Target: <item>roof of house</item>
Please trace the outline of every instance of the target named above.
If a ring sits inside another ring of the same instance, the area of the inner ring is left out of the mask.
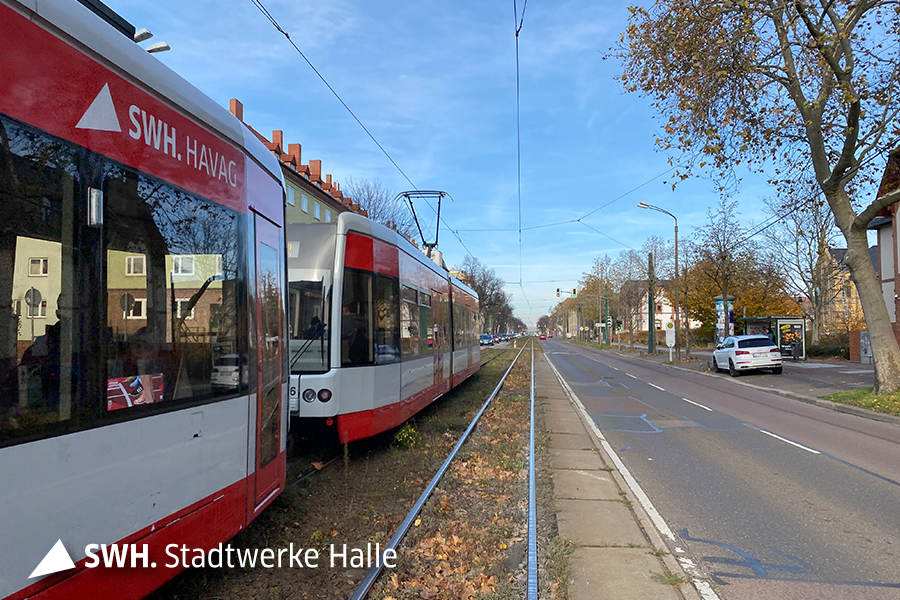
[[[845,267],[845,260],[848,250],[847,248],[829,248],[829,252],[841,268]],[[878,250],[877,244],[869,247],[869,254],[877,276],[879,273]]]

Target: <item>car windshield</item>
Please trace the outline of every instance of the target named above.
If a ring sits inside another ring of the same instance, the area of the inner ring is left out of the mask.
[[[237,355],[230,355],[219,358],[215,362],[215,366],[239,367],[238,357]]]
[[[769,347],[774,346],[773,342],[766,338],[751,338],[753,339],[740,340],[738,346],[738,347],[743,348],[752,348]]]

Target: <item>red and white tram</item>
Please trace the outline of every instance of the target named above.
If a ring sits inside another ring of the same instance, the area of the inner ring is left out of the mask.
[[[0,598],[141,598],[180,571],[163,567],[167,543],[207,550],[240,532],[284,487],[287,417],[287,366],[285,354],[283,184],[277,160],[236,119],[133,43],[127,23],[111,24],[75,0],[0,0],[0,296],[0,454]],[[85,568],[88,544],[145,544],[158,568]],[[59,539],[76,568],[28,578]]]
[[[395,232],[356,214],[342,213],[334,223],[287,225],[290,395],[291,416],[322,420],[335,428],[341,443],[367,437],[397,426],[474,373],[480,366],[480,346],[477,339],[478,295]]]

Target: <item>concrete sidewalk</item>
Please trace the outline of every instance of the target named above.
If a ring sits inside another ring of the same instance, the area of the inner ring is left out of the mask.
[[[560,537],[577,545],[569,561],[571,572],[568,597],[572,600],[698,600],[700,596],[677,560],[671,555],[658,531],[604,449],[603,444],[566,393],[544,356],[535,361],[535,397],[543,408],[546,429],[551,440],[550,451],[556,501],[556,516]],[[679,576],[687,582],[677,586],[664,582],[667,573]],[[650,552],[657,549],[664,551],[663,557]],[[715,598],[706,593],[704,598]]]

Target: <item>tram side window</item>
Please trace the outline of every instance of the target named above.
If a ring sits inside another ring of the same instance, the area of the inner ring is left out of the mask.
[[[238,243],[243,217],[236,212],[127,169],[108,164],[105,171],[105,257],[107,309],[106,412],[181,399],[213,398],[242,392],[248,384],[245,325],[239,313],[239,283],[244,277]]]
[[[409,360],[419,357],[419,347],[420,327],[418,298],[418,291],[414,288],[401,284],[400,328],[401,338],[401,355],[403,361]]]
[[[0,191],[0,288],[5,298],[0,304],[0,443],[35,435],[53,429],[55,423],[66,422],[84,416],[82,384],[82,363],[88,354],[84,346],[88,324],[84,321],[90,304],[83,299],[84,279],[79,269],[83,263],[80,246],[82,203],[79,192],[78,153],[75,147],[0,117]]]
[[[341,331],[341,366],[353,366],[370,365],[374,363],[374,346],[372,342],[373,302],[373,274],[345,267],[342,300]]]
[[[375,275],[375,364],[388,364],[400,362],[399,282],[396,278],[383,275]]]
[[[458,350],[464,348],[465,330],[466,324],[464,317],[463,307],[455,301],[452,305],[453,321],[453,337],[454,349]]]
[[[433,354],[433,347],[434,339],[433,324],[434,312],[431,305],[432,295],[420,291],[419,296],[419,306],[420,318],[419,329],[421,333],[420,338],[420,355],[425,356]]]

